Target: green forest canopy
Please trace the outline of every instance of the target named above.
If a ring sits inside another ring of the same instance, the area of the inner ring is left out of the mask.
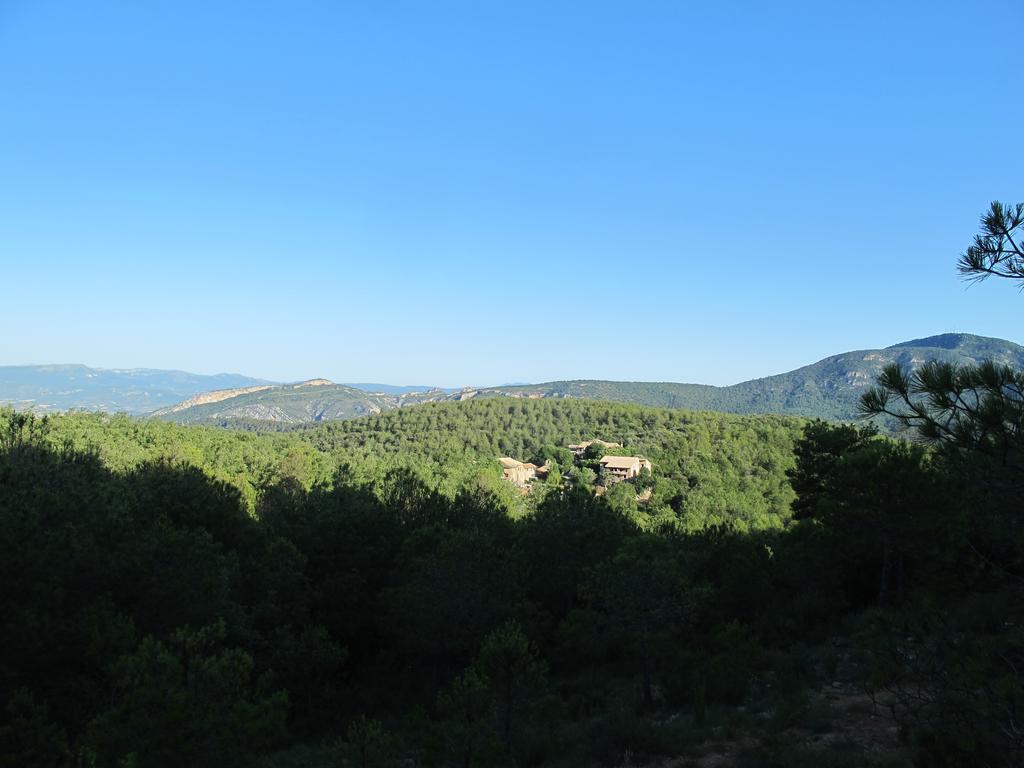
[[[460,489],[482,485],[502,500],[508,513],[517,517],[534,507],[544,488],[525,499],[501,483],[497,457],[506,456],[542,463],[549,458],[561,463],[561,472],[571,469],[563,446],[596,437],[623,444],[625,451],[652,459],[654,480],[653,498],[636,514],[648,523],[669,521],[689,531],[722,523],[741,530],[779,527],[789,519],[792,496],[786,477],[803,421],[795,418],[701,413],[580,400],[493,400],[428,404],[361,419],[335,422],[293,432],[254,433],[213,428],[185,428],[160,421],[75,413],[52,418],[50,439],[56,443],[66,440],[79,449],[95,449],[110,468],[120,472],[160,458],[195,465],[214,478],[234,484],[253,509],[261,489],[289,476],[306,488],[339,482],[380,486],[388,472],[400,467],[414,472],[431,488],[452,499]]]

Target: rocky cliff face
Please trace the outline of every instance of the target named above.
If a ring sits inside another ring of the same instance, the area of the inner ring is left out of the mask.
[[[233,398],[242,395],[272,389],[274,385],[261,385],[255,386],[211,391],[194,396],[172,406],[155,411],[150,415],[157,416],[163,416],[197,406],[210,404]]]

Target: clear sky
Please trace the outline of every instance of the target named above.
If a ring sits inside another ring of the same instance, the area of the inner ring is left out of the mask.
[[[1020,41],[1024,20],[1021,0],[983,2],[484,2],[67,2],[0,0],[0,364],[79,362],[94,366],[178,368],[203,373],[229,371],[282,380],[324,376],[335,380],[450,385],[593,378],[729,383],[790,369],[833,354],[952,330],[1023,340],[1024,296],[1006,284],[965,285],[954,270],[990,200],[1024,201]]]

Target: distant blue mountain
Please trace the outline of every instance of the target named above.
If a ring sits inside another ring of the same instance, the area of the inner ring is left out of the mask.
[[[272,383],[264,380],[235,374],[200,375],[174,370],[140,369],[102,369],[73,364],[0,367],[0,405],[9,405],[19,409],[45,413],[73,409],[140,414],[175,404],[186,398],[212,390],[229,389]]]

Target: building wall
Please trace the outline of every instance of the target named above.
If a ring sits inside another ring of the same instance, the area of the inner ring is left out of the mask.
[[[639,476],[642,467],[645,462],[641,460],[636,462],[628,468],[623,469],[607,467],[602,467],[602,472],[607,481],[614,483],[633,478]]]
[[[514,468],[507,468],[503,470],[503,475],[505,479],[514,484],[520,486],[524,486],[531,480],[535,478],[536,474],[535,470],[524,467],[516,467]]]

